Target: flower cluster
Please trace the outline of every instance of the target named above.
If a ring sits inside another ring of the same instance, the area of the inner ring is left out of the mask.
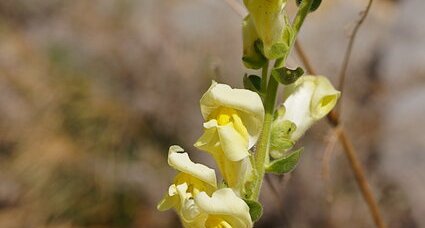
[[[257,93],[243,89],[232,89],[229,85],[219,84],[213,81],[211,86],[201,99],[201,112],[205,121],[203,134],[194,145],[201,150],[209,153],[215,160],[223,178],[223,184],[217,184],[217,178],[214,170],[204,165],[192,162],[186,152],[179,146],[170,146],[168,157],[168,164],[179,172],[164,198],[158,205],[158,209],[162,211],[173,208],[178,214],[184,227],[252,227],[253,223],[250,213],[250,209],[244,200],[250,190],[248,184],[256,176],[250,158],[251,154],[250,150],[256,143],[261,131],[264,115],[263,104],[260,97]],[[282,107],[272,124],[273,128],[272,141],[270,147],[275,154],[284,153],[297,141],[312,124],[326,115],[335,105],[340,93],[336,91],[327,79],[322,76],[303,76],[294,83],[285,87],[284,100]],[[290,147],[278,146],[282,142],[292,142]],[[288,131],[288,127],[293,129]]]
[[[340,94],[324,76],[302,76],[304,71],[299,67],[294,70],[286,68],[284,63],[289,54],[297,33],[307,13],[317,8],[321,1],[306,0],[300,1],[300,9],[291,25],[285,10],[286,0],[243,0],[249,12],[243,22],[243,64],[250,69],[262,69],[261,77],[254,74],[245,76],[243,82],[246,89],[234,89],[227,85],[214,82],[200,100],[202,115],[205,121],[203,125],[204,132],[194,144],[196,148],[206,152],[213,157],[219,170],[223,181],[217,182],[216,172],[204,165],[192,162],[186,152],[180,146],[170,146],[167,163],[179,172],[164,198],[158,205],[159,210],[175,209],[184,227],[232,227],[237,228],[252,227],[254,222],[261,216],[262,207],[258,200],[263,178],[265,173],[282,174],[292,171],[299,161],[302,148],[291,151],[297,141],[314,123],[328,114],[336,104]],[[284,86],[283,103],[276,109],[276,96],[279,84]],[[274,61],[274,67],[269,71],[270,61]],[[250,151],[259,141],[254,154]]]
[[[252,221],[248,206],[242,198],[245,184],[252,174],[252,166],[249,158],[251,154],[249,150],[256,142],[260,134],[264,116],[264,108],[260,97],[257,93],[243,89],[233,89],[227,85],[214,82],[201,99],[201,111],[205,121],[204,126],[204,134],[195,142],[196,147],[211,154],[218,166],[224,181],[223,187],[218,187],[215,171],[201,164],[193,163],[181,147],[172,145],[169,150],[168,161],[169,165],[180,172],[175,178],[166,195],[158,206],[159,210],[175,209],[185,227],[252,227]]]

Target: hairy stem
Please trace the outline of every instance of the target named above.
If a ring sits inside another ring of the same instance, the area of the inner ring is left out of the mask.
[[[275,77],[270,77],[269,80],[264,104],[265,110],[265,116],[263,124],[263,129],[257,147],[255,155],[255,161],[257,174],[257,178],[254,186],[253,193],[250,199],[258,200],[262,185],[264,177],[265,171],[265,166],[269,160],[269,147],[271,135],[271,127],[273,120],[274,113],[275,109],[276,97],[279,83],[273,78]],[[294,40],[290,41],[293,45],[296,36],[300,29],[308,13],[313,2],[313,0],[303,0],[294,19],[293,25],[294,33]],[[284,57],[276,60],[275,67],[280,67],[285,65],[286,58],[287,58],[290,52],[289,50]]]
[[[267,86],[268,72],[269,62],[268,59],[262,69],[261,87],[261,94],[265,95],[267,90]]]

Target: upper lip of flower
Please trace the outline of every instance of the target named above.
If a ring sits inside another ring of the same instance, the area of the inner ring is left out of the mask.
[[[264,108],[261,99],[257,93],[243,89],[232,89],[230,86],[212,81],[212,84],[206,93],[202,97],[200,101],[202,114],[205,120],[211,120],[215,116],[216,118],[220,108],[225,110],[221,112],[223,119],[217,119],[219,125],[222,125],[226,120],[226,115],[235,114],[240,118],[248,133],[249,139],[248,147],[251,148],[256,142],[261,131],[263,119],[264,119]]]

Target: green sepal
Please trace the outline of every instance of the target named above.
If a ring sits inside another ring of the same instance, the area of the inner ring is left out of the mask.
[[[249,77],[246,73],[243,78],[243,82],[244,88],[252,91],[255,92],[259,93],[261,90],[261,77],[260,77],[256,75],[249,75]]]
[[[244,199],[245,203],[247,204],[249,208],[249,212],[252,220],[254,222],[258,221],[261,217],[263,213],[263,208],[261,204],[257,201],[252,200],[248,199]]]
[[[298,163],[300,159],[301,154],[304,148],[300,148],[279,159],[273,161],[266,165],[265,169],[267,173],[280,174],[288,173],[294,169]]]
[[[312,12],[318,9],[322,1],[323,0],[314,0],[311,6],[309,11]],[[301,4],[302,0],[296,0],[297,7],[298,6]]]
[[[297,67],[295,70],[289,69],[285,67],[280,67],[282,68],[276,68],[272,70],[271,74],[274,78],[277,81],[282,84],[287,85],[294,83],[296,80],[304,74],[304,71],[301,67]]]
[[[264,47],[263,42],[259,39],[257,39],[254,43],[254,48],[256,52],[256,53],[260,53],[263,57],[264,58],[264,62],[266,61],[266,57],[264,55]]]
[[[262,68],[266,62],[266,59],[264,58],[259,58],[248,56],[243,56],[242,59],[244,66],[249,69],[253,69],[256,70]]]
[[[294,145],[295,143],[291,138],[292,133],[296,130],[296,125],[292,122],[288,120],[284,120],[286,121],[282,121],[275,123],[274,122],[272,126],[271,133],[270,150],[273,151],[285,151],[291,149]]]

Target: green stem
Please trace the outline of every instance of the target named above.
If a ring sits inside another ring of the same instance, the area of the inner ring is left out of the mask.
[[[265,166],[269,161],[269,146],[271,135],[271,130],[275,108],[276,98],[279,83],[273,78],[275,77],[270,77],[267,88],[264,104],[265,110],[265,114],[262,133],[258,142],[256,151],[255,156],[255,168],[257,173],[257,177],[252,194],[251,199],[258,200],[265,172]],[[296,16],[293,23],[294,34],[293,39],[291,42],[291,50],[296,37],[296,36],[302,25],[307,15],[312,4],[313,0],[303,0],[301,3]],[[277,59],[275,63],[275,67],[280,67],[285,65],[286,58],[287,58],[290,52],[288,51],[284,57]],[[267,71],[263,68],[262,76],[263,75],[267,75]],[[263,76],[263,80],[267,77]]]
[[[261,87],[261,91],[260,91],[263,96],[265,96],[267,89],[268,70],[269,64],[269,62],[268,59],[262,69]]]

